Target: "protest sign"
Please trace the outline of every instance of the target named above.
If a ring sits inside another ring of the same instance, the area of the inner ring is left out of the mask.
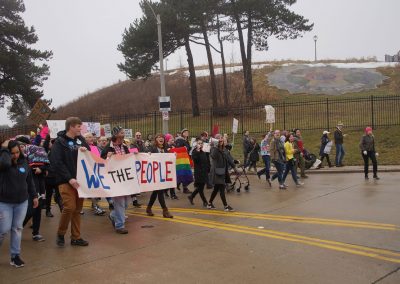
[[[111,138],[112,136],[111,129],[111,125],[109,124],[103,124],[105,125],[101,125],[101,136],[105,136],[107,138]]]
[[[39,99],[35,104],[31,111],[30,116],[29,114],[29,119],[36,123],[36,124],[40,124],[47,120],[48,119],[51,113],[51,109],[50,108],[44,100]]]
[[[203,147],[202,148],[203,152],[209,153],[211,149],[210,144],[208,143],[203,143]]]
[[[232,133],[237,134],[238,132],[238,127],[239,121],[237,119],[233,118],[233,122]]]
[[[123,196],[144,192],[176,187],[176,158],[174,154],[149,154],[145,153],[124,155],[114,155],[109,159],[105,160],[95,156],[90,152],[79,152],[78,156],[77,171],[77,180],[80,186],[78,190],[79,196],[81,198],[108,197]]]
[[[125,136],[123,136],[127,139],[132,139],[133,137],[133,133],[132,129],[124,129]]]
[[[266,114],[266,123],[275,123],[275,110],[271,105],[267,105],[265,106]]]
[[[49,129],[50,137],[52,139],[57,138],[57,133],[60,131],[65,130],[65,120],[47,120],[47,124]]]
[[[100,127],[100,123],[96,122],[83,122],[81,128],[81,133],[82,135],[89,132],[96,135],[96,137],[100,137],[101,136]]]

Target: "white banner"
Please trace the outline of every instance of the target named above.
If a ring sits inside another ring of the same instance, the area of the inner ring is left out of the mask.
[[[77,180],[80,186],[78,190],[79,196],[81,198],[108,197],[123,196],[139,193],[169,188],[174,188],[177,186],[176,173],[176,158],[175,154],[150,154],[145,153],[122,155],[113,155],[111,159],[105,160],[95,156],[89,152],[79,152],[78,156],[77,173]]]
[[[275,109],[270,105],[265,105],[266,115],[266,123],[275,123]]]

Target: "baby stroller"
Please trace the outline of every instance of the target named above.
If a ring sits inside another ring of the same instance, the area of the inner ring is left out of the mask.
[[[249,190],[250,183],[249,182],[244,165],[240,165],[239,161],[235,160],[234,162],[236,166],[236,171],[234,171],[232,167],[230,170],[231,184],[227,184],[226,188],[228,193],[236,190],[236,192],[240,192],[242,187],[247,191]]]
[[[309,169],[313,167],[317,167],[321,162],[317,157],[316,155],[309,152],[308,150],[304,149],[304,155],[305,165],[305,169]]]

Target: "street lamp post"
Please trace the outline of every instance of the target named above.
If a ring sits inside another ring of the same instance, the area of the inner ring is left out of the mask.
[[[159,14],[156,15],[153,9],[150,4],[146,1],[153,14],[156,19],[157,23],[158,37],[159,52],[160,72],[160,77],[161,93],[161,97],[166,97],[165,78],[164,73],[164,69],[163,48],[162,40],[161,23],[161,19]],[[168,120],[163,117],[162,124],[163,134],[164,134],[168,133]]]
[[[315,43],[315,60],[313,61],[317,62],[317,42],[318,38],[316,34],[313,38]]]

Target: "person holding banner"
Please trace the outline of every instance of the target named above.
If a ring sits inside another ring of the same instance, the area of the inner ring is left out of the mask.
[[[128,231],[125,227],[125,211],[128,206],[128,196],[118,196],[112,198],[114,210],[111,211],[109,218],[114,228],[116,233],[121,234],[128,234]],[[108,146],[102,151],[101,156],[103,159],[107,159],[114,155],[125,155],[130,153],[128,147],[124,143],[125,132],[123,128],[119,126],[117,126],[112,129],[112,137],[110,142]]]
[[[152,192],[149,202],[146,209],[146,212],[148,216],[154,216],[154,214],[152,211],[152,206],[153,206],[156,199],[158,198],[160,204],[163,210],[163,217],[166,218],[173,218],[173,217],[170,213],[166,205],[164,197],[164,190],[156,190]],[[164,135],[158,133],[155,137],[154,144],[151,149],[151,153],[167,153]]]
[[[225,141],[223,135],[218,134],[214,136],[218,140],[218,144],[213,146],[210,153],[211,163],[210,173],[211,181],[210,181],[214,186],[214,188],[207,206],[208,209],[217,209],[213,204],[213,202],[219,191],[224,207],[224,211],[231,212],[235,210],[230,206],[228,205],[226,199],[225,194],[225,190],[226,184],[231,182],[228,170],[228,163],[227,158],[224,152],[225,150]]]
[[[88,246],[88,242],[81,238],[80,225],[81,224],[80,215],[83,205],[83,199],[79,197],[77,190],[79,185],[76,179],[77,173],[77,167],[78,151],[90,151],[90,147],[81,135],[81,131],[82,121],[76,117],[68,117],[65,122],[65,130],[59,132],[52,149],[52,153],[50,157],[50,162],[56,175],[56,179],[63,202],[63,208],[59,224],[56,243],[60,247],[64,247],[65,243],[64,235],[66,234],[69,225],[71,222],[71,246]]]

